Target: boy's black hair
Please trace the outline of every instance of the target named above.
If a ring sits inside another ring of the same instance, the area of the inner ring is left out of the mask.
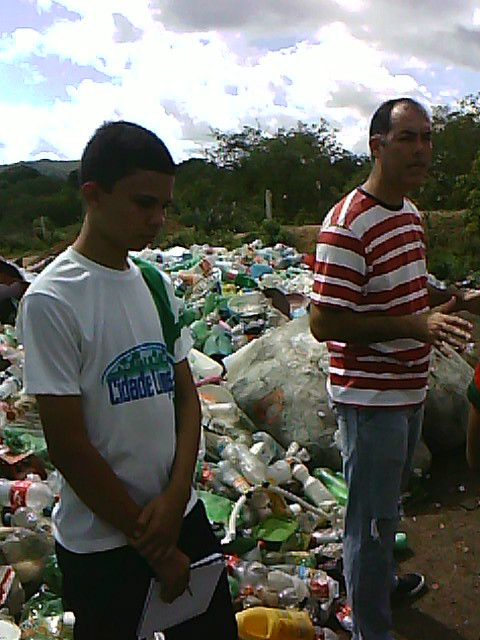
[[[430,120],[430,117],[425,107],[417,101],[408,97],[404,97],[400,98],[397,98],[386,101],[379,106],[372,117],[370,124],[369,137],[380,134],[381,135],[387,135],[391,128],[391,114],[395,106],[399,104],[408,104],[416,108],[420,113],[424,114],[426,118]]]
[[[85,148],[81,159],[79,173],[79,181],[80,185],[91,181],[96,182],[105,192],[111,192],[116,182],[138,170],[150,170],[169,175],[175,175],[176,166],[169,151],[163,141],[155,134],[149,130],[137,124],[125,121],[106,122],[97,129]]]

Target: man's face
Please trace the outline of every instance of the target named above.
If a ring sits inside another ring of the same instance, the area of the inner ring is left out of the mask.
[[[95,233],[100,235],[109,243],[122,250],[140,250],[153,241],[165,223],[166,209],[171,202],[173,194],[174,177],[166,174],[148,170],[137,170],[136,172],[117,181],[110,193],[104,191],[95,183],[87,183],[82,189],[89,208],[89,213]]]
[[[396,185],[406,193],[420,186],[425,179],[432,160],[432,129],[430,119],[416,107],[407,103],[400,103],[393,108],[391,115],[391,128],[386,136],[375,136],[376,140],[372,140],[372,151],[376,160],[381,166],[383,175],[392,185]]]

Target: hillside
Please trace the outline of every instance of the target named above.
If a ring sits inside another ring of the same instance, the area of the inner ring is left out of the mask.
[[[69,161],[57,161],[46,159],[42,159],[34,161],[24,161],[12,164],[0,165],[0,173],[6,170],[24,166],[34,169],[44,176],[56,178],[67,179],[70,173],[79,167],[79,160]]]

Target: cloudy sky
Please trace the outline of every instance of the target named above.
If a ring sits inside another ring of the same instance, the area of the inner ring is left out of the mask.
[[[323,117],[339,130],[339,140],[349,149],[365,153],[368,117],[383,99],[408,94],[430,105],[450,103],[480,88],[480,0],[297,0],[0,0],[0,164],[38,158],[77,159],[93,130],[105,120],[128,118],[152,129],[166,141],[178,161],[199,154],[211,141],[210,129],[239,130],[244,124],[259,125],[268,130],[295,125],[299,120],[312,123]]]

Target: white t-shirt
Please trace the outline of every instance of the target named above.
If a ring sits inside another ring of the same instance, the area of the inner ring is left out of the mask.
[[[129,270],[121,271],[105,267],[89,260],[70,247],[53,261],[33,283],[22,300],[17,326],[25,349],[24,383],[27,394],[81,395],[85,425],[90,441],[105,459],[137,504],[143,506],[166,488],[176,449],[174,406],[174,364],[185,359],[192,345],[190,333],[186,327],[176,342],[174,360],[167,354],[161,323],[150,292],[138,268],[129,259]],[[52,514],[56,540],[67,549],[79,553],[98,552],[125,545],[127,541],[122,533],[95,515],[77,496],[67,483],[63,480],[59,503]],[[178,320],[180,302],[174,295],[172,284],[164,274],[172,309]],[[197,500],[193,490],[185,513],[190,510]]]

